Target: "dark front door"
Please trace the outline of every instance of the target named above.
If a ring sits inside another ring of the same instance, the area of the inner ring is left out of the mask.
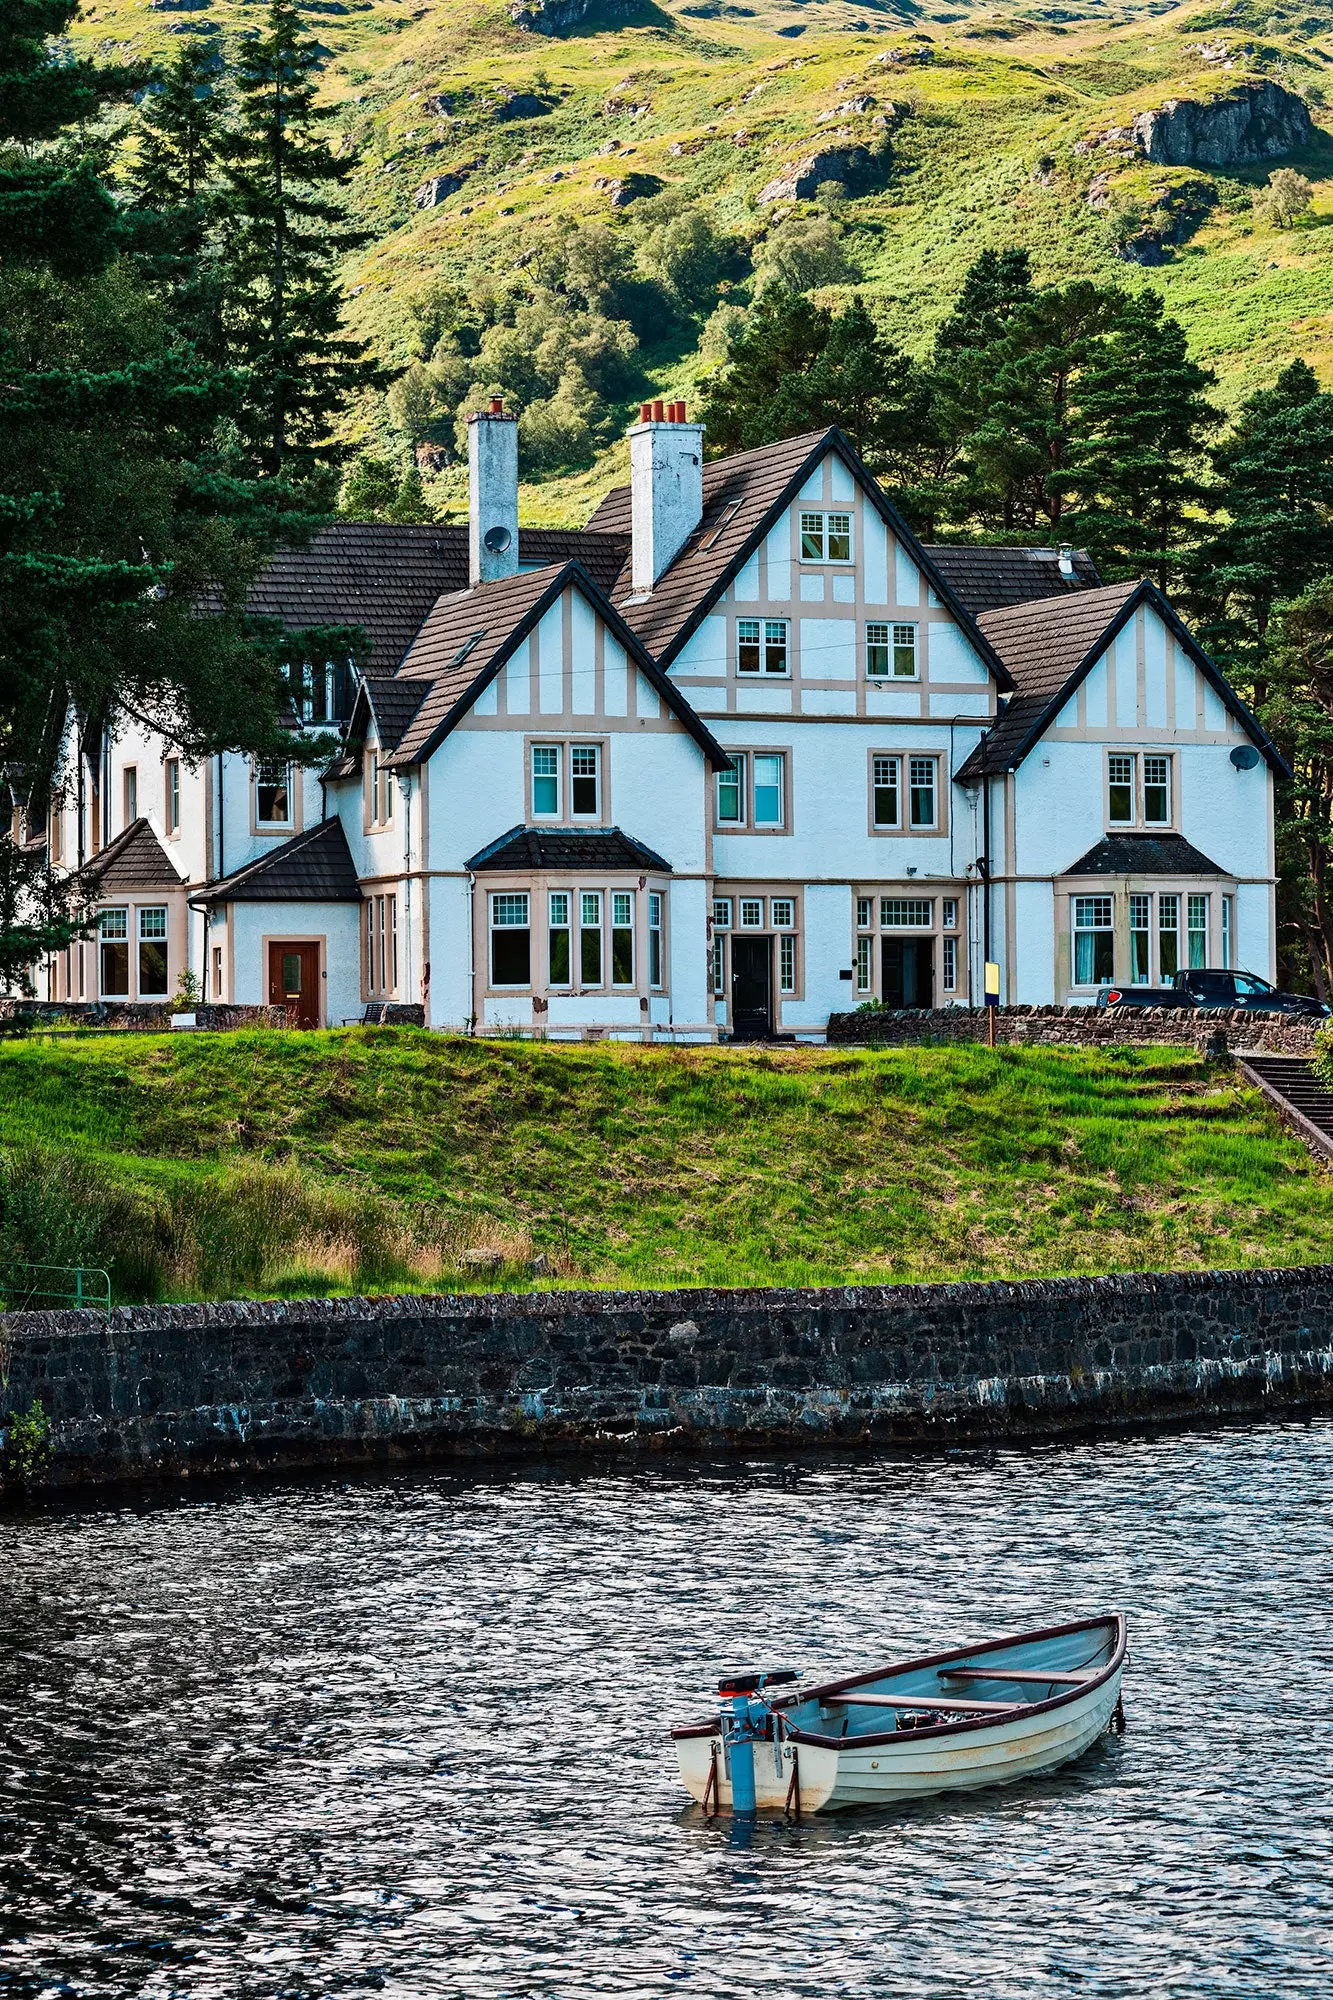
[[[319,948],[316,942],[285,943],[277,942],[269,945],[269,1005],[288,1007],[290,1024],[303,1029],[319,1027],[320,1007]]]
[[[747,1040],[768,1038],[772,1032],[771,938],[733,936],[731,945],[732,957],[731,1026],[734,1039]]]
[[[882,1003],[889,1008],[930,1008],[933,1003],[933,939],[883,938],[882,943]]]

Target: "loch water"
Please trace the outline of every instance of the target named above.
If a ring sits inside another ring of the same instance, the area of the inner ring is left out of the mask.
[[[0,1517],[0,1995],[243,2000],[327,1996],[836,1996],[1028,2000],[1040,1996],[1328,1996],[1333,1984],[1333,1423],[1318,1422],[910,1459],[431,1470],[57,1503]],[[718,1670],[754,1660],[824,1676],[950,1642],[1119,1606],[1131,1619],[1126,1732],[1056,1776],[987,1793],[756,1829],[749,1843],[683,1804],[666,1724],[704,1712]]]

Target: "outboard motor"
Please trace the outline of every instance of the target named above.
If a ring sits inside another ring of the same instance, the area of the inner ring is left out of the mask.
[[[738,1817],[752,1817],[757,1813],[754,1743],[772,1739],[774,1724],[773,1708],[763,1697],[765,1689],[797,1683],[799,1676],[796,1670],[763,1671],[745,1668],[723,1676],[717,1686],[722,1703],[722,1738],[726,1750],[731,1781],[733,1814]]]

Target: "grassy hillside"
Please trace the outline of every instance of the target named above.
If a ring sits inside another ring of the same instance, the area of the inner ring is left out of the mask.
[[[1026,244],[1042,278],[1108,274],[1162,290],[1232,401],[1300,352],[1327,377],[1333,369],[1333,144],[1321,129],[1310,153],[1290,159],[1316,183],[1314,217],[1293,231],[1257,225],[1249,201],[1271,168],[1147,169],[1078,146],[1169,96],[1207,97],[1247,77],[1272,77],[1305,94],[1319,121],[1333,48],[1333,10],[1318,0],[1300,10],[1242,0],[1175,6],[997,6],[801,0],[634,0],[554,37],[523,30],[495,0],[308,0],[304,11],[326,51],[326,91],[363,158],[354,200],[378,238],[349,272],[351,322],[397,367],[430,356],[433,294],[512,279],[572,221],[602,220],[631,229],[635,210],[613,208],[614,182],[637,176],[704,207],[759,254],[776,212],[755,197],[785,163],[840,132],[856,143],[890,131],[894,164],[881,185],[846,204],[845,239],[856,282],[908,346],[921,352],[970,262],[983,247]],[[258,0],[212,0],[169,12],[170,0],[91,0],[80,33],[110,54],[169,50],[172,35],[205,27],[230,36],[258,17]],[[1111,201],[1203,200],[1204,221],[1159,269],[1144,270],[1114,260],[1104,213],[1086,199],[1094,174],[1109,172]],[[688,394],[700,368],[698,322],[642,339],[612,432],[639,393]],[[551,477],[527,495],[527,518],[577,522],[623,467],[620,447],[610,442],[584,471]],[[458,189],[425,211],[413,199],[428,177],[450,174]],[[357,413],[361,434],[391,438],[381,404]],[[433,496],[445,505],[461,498],[457,474],[444,474]]]
[[[493,1042],[374,1030],[308,1035],[133,1037],[0,1044],[0,1257],[110,1264],[119,1296],[227,1297],[360,1289],[791,1284],[1011,1277],[1132,1269],[1291,1264],[1326,1259],[1333,1231],[1333,1182],[1277,1124],[1256,1094],[1180,1051],[664,1050]]]

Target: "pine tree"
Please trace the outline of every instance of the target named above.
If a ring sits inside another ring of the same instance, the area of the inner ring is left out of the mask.
[[[221,146],[229,215],[227,331],[232,352],[247,381],[241,427],[256,463],[266,476],[314,486],[332,499],[332,470],[347,454],[330,437],[338,410],[353,393],[382,379],[359,345],[341,334],[338,265],[348,252],[367,240],[369,233],[350,227],[340,193],[355,166],[352,157],[336,157],[321,133],[330,111],[316,102],[317,48],[301,34],[299,15],[291,0],[273,0],[264,30],[242,40],[235,76],[239,124]]]
[[[1073,389],[1065,472],[1057,483],[1065,499],[1076,504],[1066,531],[1088,545],[1107,579],[1151,574],[1163,589],[1174,579],[1199,524],[1209,491],[1203,478],[1205,439],[1218,417],[1206,394],[1215,377],[1188,357],[1183,327],[1165,313],[1160,295],[1147,291],[1126,302],[1102,339],[1094,344]]]
[[[716,455],[749,449],[781,439],[805,427],[793,414],[789,403],[780,411],[776,406],[784,384],[799,382],[817,362],[828,342],[833,324],[833,314],[804,296],[772,284],[764,288],[751,309],[739,339],[730,343],[725,364],[703,387],[700,412],[710,451]]]
[[[146,277],[168,297],[176,320],[197,345],[220,357],[223,274],[220,266],[218,160],[225,119],[225,98],[221,82],[222,60],[213,43],[192,36],[183,42],[157,88],[145,101],[129,183],[133,201],[130,216],[134,254]]]

